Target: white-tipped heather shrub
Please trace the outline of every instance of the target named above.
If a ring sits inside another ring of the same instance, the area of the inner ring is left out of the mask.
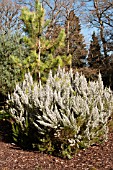
[[[8,99],[9,106],[9,110],[12,116],[15,123],[20,125],[22,131],[26,133],[26,128],[31,128],[28,126],[34,126],[34,130],[40,135],[41,133],[43,143],[49,141],[49,147],[51,146],[55,152],[56,147],[62,156],[67,156],[71,154],[76,148],[83,148],[93,144],[97,142],[102,141],[107,139],[108,128],[107,123],[112,111],[113,105],[113,96],[112,91],[108,88],[104,88],[103,84],[100,73],[97,81],[86,82],[87,81],[84,75],[77,73],[74,76],[71,69],[69,73],[59,68],[56,74],[53,76],[51,70],[50,72],[46,84],[40,86],[36,83],[34,83],[32,77],[29,73],[25,75],[25,79],[22,84],[17,84],[13,94],[9,95],[9,101]],[[45,139],[48,137],[48,141],[43,139],[45,135]]]

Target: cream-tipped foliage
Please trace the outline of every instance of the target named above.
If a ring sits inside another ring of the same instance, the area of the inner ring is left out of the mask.
[[[62,69],[59,68],[57,72],[53,77],[51,70],[50,72],[46,84],[40,87],[37,83],[34,83],[31,75],[26,73],[24,82],[21,84],[17,84],[13,94],[10,95],[8,102],[10,106],[9,110],[15,121],[16,122],[20,122],[22,128],[26,127],[25,120],[27,115],[32,124],[36,129],[37,133],[40,134],[51,136],[50,132],[54,132],[51,140],[60,141],[64,150],[64,145],[71,147],[80,148],[86,147],[99,141],[106,140],[107,138],[108,129],[107,124],[113,108],[113,95],[111,90],[107,88],[104,88],[100,73],[97,81],[93,82],[87,82],[87,81],[84,75],[77,73],[74,76],[71,69],[69,73]],[[11,102],[14,105],[10,105]]]

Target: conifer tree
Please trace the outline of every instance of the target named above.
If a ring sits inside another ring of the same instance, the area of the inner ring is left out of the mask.
[[[0,34],[0,94],[7,96],[8,92],[12,92],[14,87],[15,87],[16,82],[21,81],[24,76],[25,73],[24,66],[23,64],[26,59],[28,55],[28,48],[25,44],[21,42],[22,36],[21,37],[20,33],[16,32],[12,34],[9,30],[6,35],[6,33],[4,33]]]
[[[65,57],[63,56],[54,56],[55,54],[55,50],[57,50],[60,46],[60,48],[64,46],[65,32],[64,30],[61,30],[58,37],[54,39],[47,39],[45,35],[49,21],[45,21],[44,14],[44,8],[43,10],[41,3],[38,1],[40,0],[36,0],[35,3],[35,7],[34,11],[31,11],[27,8],[23,8],[21,16],[21,20],[22,20],[24,24],[24,28],[23,28],[26,34],[26,35],[24,38],[24,40],[30,48],[31,49],[30,54],[28,60],[30,64],[29,65],[29,69],[30,67],[32,71],[39,74],[39,80],[40,78],[40,72],[44,72],[42,74],[45,72],[49,72],[49,69],[53,69],[54,67],[58,67],[59,64],[63,65],[65,62]],[[63,61],[64,59],[64,63]]]
[[[98,40],[98,38],[95,33],[94,31],[92,35],[92,41],[91,39],[90,45],[88,57],[88,62],[91,68],[92,67],[98,67],[101,63],[101,50],[100,52],[101,48]]]
[[[84,59],[87,53],[86,49],[85,48],[86,46],[84,42],[84,38],[82,34],[81,33],[81,28],[79,19],[75,14],[73,9],[71,12],[70,12],[65,24],[66,40],[66,49],[67,53],[71,54],[72,56],[72,66],[75,67],[79,67],[83,65],[82,59]]]

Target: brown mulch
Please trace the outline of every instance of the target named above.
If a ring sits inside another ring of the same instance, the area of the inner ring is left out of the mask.
[[[113,170],[113,132],[112,130],[109,134],[109,136],[108,141],[100,145],[91,146],[91,147],[85,150],[82,150],[77,154],[70,160],[64,160],[60,158],[45,154],[37,152],[38,151],[26,151],[21,149],[17,147],[12,143],[8,143],[3,140],[3,138],[1,138],[0,143],[0,170]]]

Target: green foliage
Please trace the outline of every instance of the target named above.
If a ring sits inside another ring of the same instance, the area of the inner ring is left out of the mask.
[[[28,36],[29,38],[26,37],[26,39],[29,43],[29,45],[32,45],[32,48],[35,49],[37,48],[37,40],[42,34],[42,32],[46,24],[45,22],[44,24],[44,11],[39,2],[36,1],[35,7],[35,11],[32,11],[32,12],[27,8],[23,8],[21,14],[22,12],[21,17],[22,22],[23,20],[24,25],[23,29]]]
[[[55,71],[59,65],[61,66],[70,65],[71,61],[71,57],[57,55],[57,51],[61,50],[64,46],[65,36],[65,31],[62,29],[59,34],[55,39],[47,39],[45,34],[48,26],[49,26],[49,20],[45,21],[44,16],[44,10],[39,2],[40,1],[35,1],[35,10],[33,11],[31,11],[27,8],[23,8],[21,14],[21,20],[23,21],[24,25],[23,31],[24,30],[26,34],[26,35],[23,39],[24,42],[29,46],[30,50],[29,55],[27,60],[26,58],[26,64],[32,73],[34,75],[38,75],[39,71],[41,74],[41,76],[42,80],[46,80],[47,76],[48,73],[50,69]]]
[[[9,120],[10,118],[10,114],[4,110],[0,110],[0,120]]]
[[[102,64],[102,55],[100,49],[101,51],[101,47],[100,47],[98,38],[95,34],[95,32],[93,32],[92,36],[92,40],[90,44],[89,52],[88,57],[88,62],[90,66],[90,67],[97,68]]]
[[[12,123],[12,130],[13,134],[12,135],[14,142],[23,148],[29,149],[27,148],[32,148],[32,133],[30,134],[31,131],[29,130],[28,121],[27,120],[25,121],[26,127],[24,127],[24,130],[20,123],[14,123],[16,122]]]
[[[24,70],[23,65],[22,66],[23,61],[28,54],[28,50],[25,45],[25,44],[21,42],[21,38],[22,38],[20,34],[18,33],[13,34],[13,36],[9,31],[8,34],[4,34],[4,33],[0,35],[0,93],[6,95],[7,95],[7,93],[12,91],[16,83],[17,82],[22,79],[22,71],[23,73],[23,78],[25,73],[23,70]]]
[[[23,83],[17,84],[13,94],[9,95],[9,100],[7,101],[9,106],[8,110],[13,120],[13,133],[17,143],[18,144],[23,147],[27,146],[27,143],[34,148],[37,148],[41,151],[58,156],[66,158],[70,158],[78,149],[82,149],[88,147],[93,144],[107,140],[108,126],[107,126],[109,118],[111,115],[113,107],[113,95],[110,89],[104,88],[100,73],[97,81],[88,83],[83,75],[78,74],[78,73],[74,76],[71,69],[69,73],[64,70],[59,69],[55,75],[53,76],[51,71],[45,85],[40,86],[35,82],[34,84],[32,77],[29,73],[25,75],[25,79]]]
[[[67,53],[71,54],[72,56],[72,66],[73,68],[78,67],[83,67],[84,63],[83,64],[83,59],[85,59],[87,54],[86,45],[84,42],[84,38],[82,34],[81,33],[81,27],[79,19],[80,18],[76,16],[74,12],[74,10],[71,10],[65,22],[65,26],[66,38],[66,49]]]

